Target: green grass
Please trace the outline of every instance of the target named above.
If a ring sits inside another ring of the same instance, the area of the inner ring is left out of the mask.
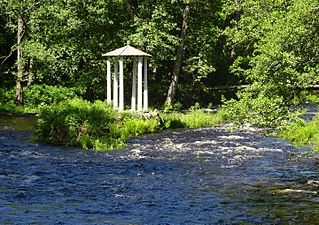
[[[105,150],[122,148],[126,146],[127,138],[136,137],[146,134],[158,132],[166,129],[183,128],[194,128],[205,127],[222,123],[223,117],[223,113],[207,113],[202,110],[193,110],[188,113],[162,113],[160,117],[144,118],[139,114],[127,112],[121,113],[113,111],[112,107],[106,103],[101,101],[97,101],[93,103],[79,99],[73,99],[56,104],[45,106],[40,109],[36,129],[34,133],[35,137],[41,142],[69,146],[78,146],[84,149]]]
[[[313,146],[314,150],[318,152],[319,150],[319,115],[316,115],[311,121],[307,122],[303,121],[299,121],[292,124],[288,126],[281,128],[277,133],[278,136],[287,140],[293,143],[298,146],[304,146],[308,145]]]
[[[211,126],[220,124],[224,122],[225,121],[224,114],[222,111],[220,111],[216,113],[208,113],[201,109],[197,109],[191,111],[187,113],[165,113],[161,115],[165,123],[166,128],[172,128],[170,129],[179,128],[198,128]]]

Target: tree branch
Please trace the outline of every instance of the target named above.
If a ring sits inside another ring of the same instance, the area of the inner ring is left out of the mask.
[[[41,1],[39,1],[34,3],[28,8],[26,9],[29,10],[30,10],[41,3]]]
[[[17,45],[16,44],[12,46],[10,52],[8,56],[4,56],[0,58],[2,59],[3,58],[5,59],[1,62],[0,67],[0,71],[2,67],[2,66],[8,58],[10,58],[13,53],[15,48],[16,48]]]

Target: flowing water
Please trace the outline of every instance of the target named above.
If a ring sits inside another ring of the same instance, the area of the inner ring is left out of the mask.
[[[30,133],[29,128],[33,119],[29,117],[5,117],[0,120],[0,224],[319,224],[319,161],[313,155],[302,153],[287,142],[269,137],[263,137],[255,131],[237,132],[227,132],[224,127],[214,127],[202,129],[173,131],[130,140],[128,148],[119,151],[105,152],[84,151],[76,148],[67,148],[37,144],[29,141]]]

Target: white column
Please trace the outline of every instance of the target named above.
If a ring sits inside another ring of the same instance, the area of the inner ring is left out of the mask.
[[[134,58],[133,63],[133,68],[132,85],[132,90],[131,105],[131,109],[132,111],[136,111],[136,84],[137,68],[137,60],[138,59]]]
[[[137,91],[138,97],[137,95],[138,99],[137,110],[140,111],[142,111],[142,81],[143,83],[142,79],[142,75],[143,71],[142,72],[143,66],[143,57],[139,57],[138,60],[138,81],[137,88],[138,86]]]
[[[116,110],[118,107],[118,61],[116,58],[114,65],[114,77],[113,94],[113,108]]]
[[[148,88],[147,73],[147,59],[148,58],[144,57],[144,91],[143,95],[144,94],[143,98],[144,102],[143,101],[144,109],[143,107],[144,111],[148,111]]]
[[[123,57],[121,57],[119,61],[119,111],[123,111],[124,109],[124,82],[123,65]]]
[[[111,101],[111,91],[112,93],[111,86],[111,64],[109,60],[107,60],[107,78],[106,76],[107,80],[107,101],[110,105]]]

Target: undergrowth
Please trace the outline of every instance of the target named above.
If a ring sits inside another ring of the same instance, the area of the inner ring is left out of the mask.
[[[5,112],[31,113],[37,113],[41,107],[53,104],[56,104],[65,100],[79,97],[83,94],[81,90],[77,88],[73,88],[59,87],[47,85],[32,85],[24,90],[24,105],[15,105],[15,98],[16,92],[15,88],[7,89],[0,89],[0,111]]]
[[[289,107],[284,104],[283,99],[279,97],[275,97],[269,98],[262,95],[254,96],[248,92],[239,93],[240,100],[233,100],[224,101],[223,110],[224,110],[226,119],[232,122],[236,126],[247,123],[259,127],[273,127],[282,126],[286,124],[295,119],[297,114],[290,111]]]
[[[61,102],[57,104],[44,106],[40,110],[36,127],[34,134],[37,140],[46,143],[68,146],[78,146],[84,149],[104,150],[111,149],[116,149],[125,147],[128,138],[150,133],[158,132],[165,129],[178,128],[195,128],[208,126],[218,124],[222,122],[222,114],[216,114],[206,113],[202,110],[194,110],[185,114],[179,113],[169,114],[165,113],[151,118],[145,118],[139,114],[131,112],[118,113],[113,110],[112,107],[105,102],[97,101],[93,103],[80,99],[74,99]]]

